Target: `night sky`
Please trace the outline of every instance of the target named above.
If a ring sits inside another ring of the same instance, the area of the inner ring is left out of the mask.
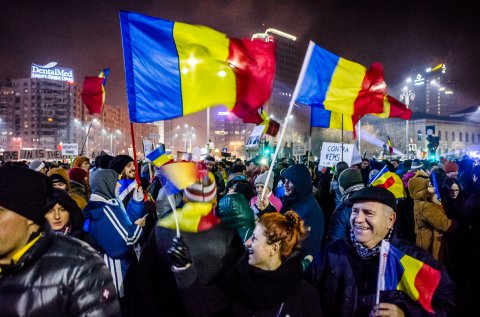
[[[232,1],[194,0],[190,1],[98,0],[61,0],[57,1],[41,0],[30,1],[14,0],[2,0],[0,8],[0,83],[9,78],[30,77],[30,63],[43,65],[55,60],[62,67],[74,69],[75,82],[82,83],[85,75],[96,76],[102,68],[110,67],[111,71],[107,84],[107,104],[126,106],[126,100],[122,50],[118,12],[122,10],[133,11],[153,16],[194,24],[204,24],[233,37],[249,37],[254,33],[262,32],[267,28],[276,28],[298,36],[304,54],[309,38],[333,53],[368,67],[373,61],[384,64],[386,82],[392,95],[398,98],[399,89],[408,74],[442,62],[447,64],[447,70],[457,80],[456,92],[460,109],[480,103],[480,25],[476,10],[460,1],[399,1],[391,0],[371,1],[367,0],[289,1],[242,0]]]

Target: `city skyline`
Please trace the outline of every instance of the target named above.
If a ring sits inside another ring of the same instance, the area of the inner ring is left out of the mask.
[[[479,27],[472,10],[454,4],[450,1],[439,2],[427,1],[407,8],[405,0],[392,3],[377,1],[359,4],[347,1],[264,1],[260,3],[248,1],[192,1],[153,3],[145,1],[88,1],[51,2],[20,1],[2,5],[2,41],[4,49],[0,53],[0,83],[9,78],[30,78],[30,65],[34,63],[42,65],[54,61],[61,67],[73,68],[76,83],[81,85],[84,76],[98,74],[101,69],[108,67],[112,70],[108,81],[106,103],[118,106],[126,105],[125,85],[118,13],[122,10],[133,11],[167,19],[209,26],[233,37],[247,37],[271,27],[277,28],[298,36],[299,54],[303,55],[309,39],[341,56],[362,64],[367,67],[374,61],[384,64],[386,81],[392,95],[398,97],[403,79],[438,63],[447,63],[449,71],[456,80],[456,91],[459,110],[480,103],[480,90],[476,89],[479,75],[474,71],[480,62],[475,59],[480,46],[473,38]],[[18,11],[22,12],[22,19],[15,18]]]

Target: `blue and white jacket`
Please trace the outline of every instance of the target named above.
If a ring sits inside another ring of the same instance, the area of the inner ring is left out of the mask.
[[[137,260],[136,256],[139,249],[138,242],[143,233],[143,228],[133,222],[145,215],[145,213],[143,201],[138,202],[131,198],[126,210],[121,202],[116,198],[108,200],[96,194],[92,194],[90,199],[83,212],[85,217],[84,230],[89,233],[93,244],[103,255],[104,260],[111,272],[119,297],[124,297],[123,277],[124,278],[129,264],[133,261]]]

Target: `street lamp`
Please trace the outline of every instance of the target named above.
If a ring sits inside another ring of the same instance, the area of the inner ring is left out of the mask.
[[[194,128],[193,126],[189,126],[188,124],[184,124],[184,131],[182,135],[182,141],[184,142],[185,152],[187,152],[187,153],[192,150],[192,138],[194,138],[195,137]],[[189,148],[187,148],[187,143],[188,141]],[[177,129],[181,128],[179,127],[181,126],[177,126]]]
[[[415,100],[415,95],[412,91],[408,86],[404,86],[406,87],[403,87],[402,92],[400,95],[400,101],[404,101],[408,109],[410,102],[410,100]],[[409,120],[406,120],[406,150],[407,160],[409,157]],[[407,78],[407,83],[411,81],[410,77],[408,80]]]

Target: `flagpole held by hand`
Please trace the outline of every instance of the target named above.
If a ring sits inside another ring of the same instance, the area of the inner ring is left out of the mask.
[[[292,95],[287,113],[284,120],[284,125],[283,123],[282,128],[274,155],[267,174],[266,183],[270,179],[272,172],[274,166],[280,149],[282,144],[283,139],[294,104],[297,97],[307,69],[315,44],[311,41],[310,41],[303,63],[298,80],[297,81],[294,91]],[[261,197],[261,201],[265,197],[266,191],[267,186],[264,186]]]
[[[175,221],[176,229],[176,237],[179,238],[181,237],[178,220],[174,195],[167,195],[167,198],[169,202],[172,209]]]

